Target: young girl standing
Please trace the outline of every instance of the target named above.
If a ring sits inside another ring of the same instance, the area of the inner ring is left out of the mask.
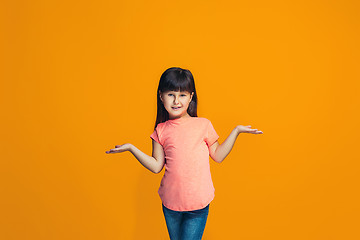
[[[161,76],[157,92],[157,117],[154,131],[151,135],[152,141],[152,156],[147,155],[131,144],[116,145],[114,149],[111,149],[105,153],[117,153],[130,151],[139,162],[153,173],[160,173],[165,165],[165,172],[161,181],[158,193],[162,201],[162,207],[169,235],[171,240],[201,240],[205,227],[208,215],[210,202],[214,199],[215,193],[210,171],[209,156],[216,162],[221,163],[230,152],[239,134],[243,133],[262,134],[262,130],[252,129],[250,125],[246,126],[237,125],[221,145],[217,141],[219,137],[208,119],[197,116],[197,97],[193,75],[189,70],[175,67],[166,70]]]

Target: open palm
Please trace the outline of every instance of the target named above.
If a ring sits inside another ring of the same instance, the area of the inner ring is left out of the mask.
[[[128,151],[130,146],[130,144],[126,144],[128,143],[121,145],[116,145],[114,149],[110,149],[109,151],[106,151],[106,153],[120,153],[126,151]]]
[[[241,133],[248,133],[257,134],[261,134],[264,132],[257,130],[259,129],[251,129],[251,125],[243,126],[244,125],[239,125],[236,127],[240,134]]]

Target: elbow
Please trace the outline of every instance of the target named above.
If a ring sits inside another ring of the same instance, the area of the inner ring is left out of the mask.
[[[161,173],[162,169],[158,170],[153,172],[153,173],[157,174]]]
[[[213,155],[210,155],[210,156],[215,162],[220,163],[225,159],[221,158],[220,158]]]
[[[159,174],[162,170],[163,167],[157,167],[159,168],[155,168],[152,172],[155,174]]]
[[[225,159],[221,158],[221,159],[214,160],[218,163],[223,163],[221,162]]]
[[[157,174],[160,172],[158,168],[153,168],[155,169],[149,169],[152,173]]]
[[[220,151],[219,150],[221,146],[218,146],[217,148],[209,152],[210,157],[216,162],[219,163],[221,163],[224,159],[222,152]]]

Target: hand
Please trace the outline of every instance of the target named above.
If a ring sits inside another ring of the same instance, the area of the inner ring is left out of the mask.
[[[251,129],[251,125],[244,126],[240,125],[239,125],[237,126],[236,127],[236,131],[237,129],[238,133],[248,133],[257,134],[261,134],[264,132],[257,130],[259,129]]]
[[[130,151],[131,144],[127,143],[126,144],[120,145],[116,145],[114,149],[109,149],[111,150],[105,152],[108,154],[111,153],[119,153],[127,151]]]

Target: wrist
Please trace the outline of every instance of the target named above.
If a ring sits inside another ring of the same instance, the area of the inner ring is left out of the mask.
[[[126,145],[127,152],[128,151],[132,153],[133,153],[133,150],[134,146],[132,144],[128,143]]]
[[[241,132],[241,131],[239,127],[240,126],[236,126],[234,130],[238,136],[240,134]]]

